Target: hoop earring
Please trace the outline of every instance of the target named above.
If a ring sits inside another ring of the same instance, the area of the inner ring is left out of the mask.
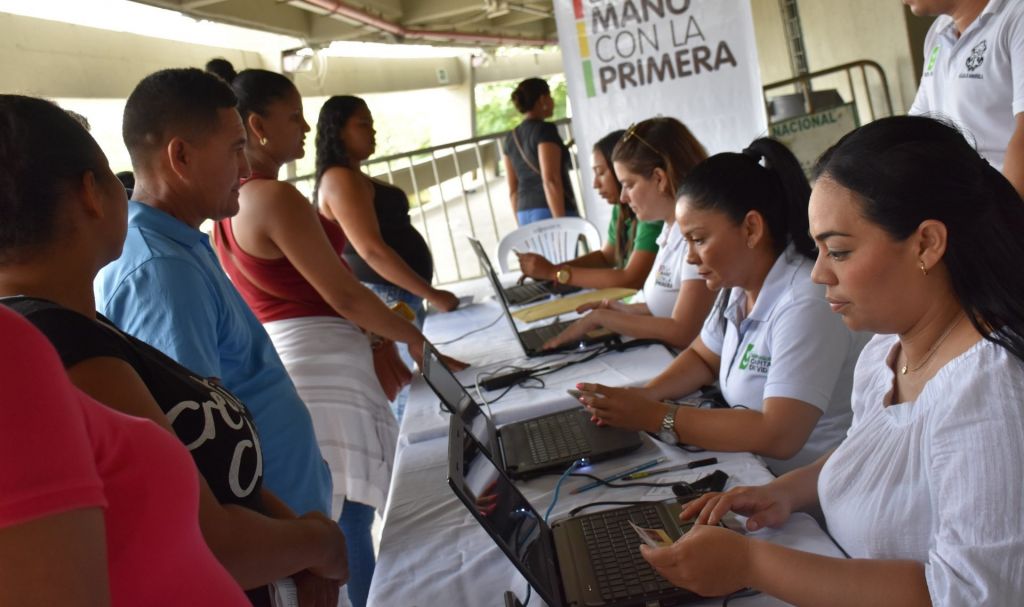
[[[260,138],[259,142],[262,146],[266,146],[268,142],[267,136],[266,138],[265,136]]]
[[[923,275],[926,276],[928,275],[928,269],[927,269],[923,260],[920,260],[919,267],[922,272]]]

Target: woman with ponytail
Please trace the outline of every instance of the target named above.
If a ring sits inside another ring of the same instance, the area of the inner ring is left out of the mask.
[[[955,128],[925,117],[891,117],[873,122],[850,133],[822,157],[810,206],[810,229],[820,249],[813,280],[825,286],[827,299],[849,327],[879,333],[864,349],[857,366],[853,392],[853,424],[841,446],[812,463],[760,487],[741,487],[692,502],[681,515],[698,517],[701,524],[670,548],[642,552],[666,578],[703,594],[725,594],[748,586],[797,605],[1017,605],[1024,594],[1024,521],[1020,483],[1024,469],[1024,275],[1007,266],[1024,257],[1024,207],[1009,181],[981,157]],[[749,517],[748,530],[783,524],[791,513],[820,506],[833,537],[852,558],[830,558],[773,545],[714,526],[729,509]]]
[[[214,240],[222,265],[269,335],[299,393],[310,410],[323,456],[330,465],[334,482],[333,512],[346,536],[351,576],[347,594],[355,607],[364,606],[375,566],[370,530],[376,510],[384,509],[399,429],[375,367],[371,340],[366,332],[408,345],[419,363],[426,340],[415,325],[396,315],[355,278],[341,257],[347,239],[344,230],[319,213],[294,186],[277,178],[282,165],[302,157],[304,136],[310,129],[303,117],[301,97],[293,84],[283,75],[264,70],[248,69],[234,77],[231,84],[238,98],[238,109],[248,134],[244,151],[252,173],[240,186],[238,215],[216,222]],[[393,364],[402,365],[395,355]]]
[[[556,126],[545,120],[553,116],[554,104],[548,83],[540,78],[528,78],[521,82],[511,94],[511,100],[517,111],[524,115],[524,120],[507,136],[503,147],[508,186],[512,209],[520,226],[544,219],[579,215],[569,177],[570,153],[561,139]]]
[[[626,132],[619,129],[600,139],[594,146],[592,152],[592,165],[594,173],[594,189],[613,207],[608,228],[608,239],[603,248],[562,264],[572,268],[567,284],[590,288],[625,287],[638,289],[642,287],[653,266],[659,247],[657,242],[663,226],[663,221],[639,221],[630,206],[621,202],[621,184],[612,167],[611,160],[614,147]],[[541,280],[555,280],[558,267],[540,255],[533,253],[520,253],[519,258],[520,266],[524,275]]]
[[[718,153],[693,169],[679,187],[676,218],[689,246],[687,258],[711,290],[722,290],[697,339],[663,372],[641,389],[616,389],[597,384],[581,384],[588,394],[583,400],[599,423],[658,433],[664,439],[718,451],[749,451],[763,456],[777,474],[811,462],[840,443],[850,423],[850,392],[853,368],[865,339],[850,332],[830,310],[821,286],[813,284],[810,276],[816,251],[807,231],[807,208],[810,189],[797,160],[780,142],[761,138],[741,153]],[[729,408],[711,410],[669,405],[661,400],[685,396],[717,380]]]

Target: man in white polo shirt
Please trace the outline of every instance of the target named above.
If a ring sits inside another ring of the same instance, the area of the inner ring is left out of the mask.
[[[1017,190],[1024,195],[1024,2],[1017,0],[903,0],[915,15],[938,16],[927,33],[924,49],[924,68],[918,93],[910,110],[911,114],[949,117],[975,139],[979,152],[1011,181]]]

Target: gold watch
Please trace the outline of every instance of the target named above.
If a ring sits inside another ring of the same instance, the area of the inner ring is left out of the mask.
[[[558,268],[555,274],[555,279],[557,283],[563,285],[568,284],[571,279],[571,270],[569,266],[563,266]]]

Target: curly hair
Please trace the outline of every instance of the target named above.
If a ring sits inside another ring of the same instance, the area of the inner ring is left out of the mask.
[[[359,97],[347,95],[330,97],[321,108],[318,119],[315,141],[316,152],[315,167],[315,181],[313,197],[316,201],[321,179],[328,169],[337,166],[347,167],[350,163],[350,154],[339,135],[352,115],[361,108],[366,108],[366,102]]]

